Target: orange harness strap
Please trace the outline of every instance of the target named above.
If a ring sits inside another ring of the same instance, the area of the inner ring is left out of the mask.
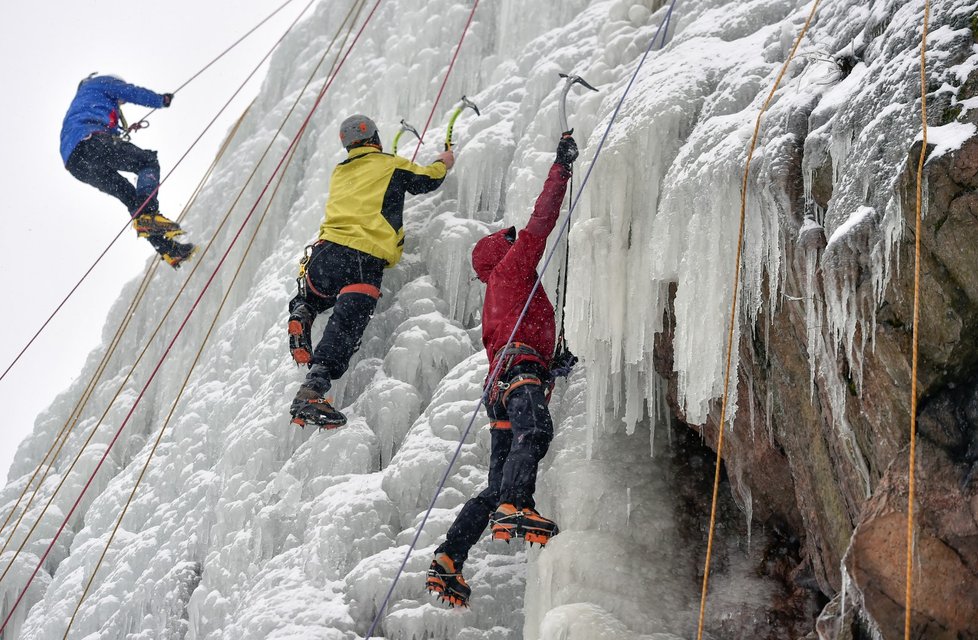
[[[506,406],[510,393],[518,387],[528,384],[540,385],[542,384],[539,378],[531,374],[521,374],[508,384],[503,393],[502,399],[503,408]]]
[[[330,297],[320,292],[313,284],[308,272],[307,272],[305,276],[306,285],[309,290],[314,294],[322,298],[327,298]]]
[[[490,429],[505,430],[511,430],[512,426],[510,420],[490,420]]]
[[[352,284],[342,288],[337,295],[337,297],[349,293],[355,293],[367,295],[375,299],[379,299],[381,296],[381,291],[376,287],[372,285],[364,283],[358,283],[356,284]]]

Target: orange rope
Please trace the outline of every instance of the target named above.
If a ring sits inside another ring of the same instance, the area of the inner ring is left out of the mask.
[[[175,399],[125,504],[120,513],[109,537],[79,599],[63,636],[63,640],[67,640],[68,634],[100,568],[143,479],[189,382],[190,378],[198,363],[221,314],[270,210],[271,206],[298,147],[297,145],[291,150],[289,158],[277,180],[276,185],[244,251],[237,268],[190,368]],[[362,10],[366,0],[355,0],[345,18],[296,99],[292,109],[297,105],[335,44],[343,27],[349,24],[324,84],[334,72],[340,56]]]
[[[745,164],[742,185],[739,229],[734,274],[732,299],[727,340],[725,372],[721,411],[718,426],[717,454],[705,564],[698,621],[697,640],[702,640],[703,635],[707,593],[717,508],[721,466],[724,425],[729,396],[729,387],[738,292],[739,286],[746,212],[747,189],[750,163],[759,135],[761,120],[771,101],[813,19],[821,0],[815,0],[810,13],[777,77],[775,82],[757,117]]]
[[[917,170],[916,199],[914,297],[910,424],[910,438],[908,484],[908,500],[906,546],[906,578],[904,636],[906,640],[910,640],[911,634],[912,578],[913,565],[915,472],[917,400],[917,385],[920,311],[919,304],[923,173],[927,144],[927,101],[926,62],[925,58],[930,12],[930,0],[925,0],[920,56],[921,110],[922,140]]]

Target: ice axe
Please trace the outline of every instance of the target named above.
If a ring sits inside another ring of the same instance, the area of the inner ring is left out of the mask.
[[[452,142],[453,128],[456,121],[464,110],[467,108],[471,108],[475,112],[477,116],[481,116],[478,106],[463,95],[461,99],[461,103],[455,110],[449,120],[446,134],[445,149],[447,150],[451,150],[453,144]]]
[[[566,112],[566,102],[569,91],[574,84],[580,84],[589,89],[596,92],[598,89],[592,86],[580,76],[571,74],[559,73],[560,77],[565,79],[565,83],[561,95],[559,103],[559,117],[562,134],[571,131],[568,122]]]
[[[423,144],[421,137],[416,128],[412,126],[402,118],[400,122],[401,127],[393,139],[392,148],[392,154],[395,155],[397,154],[398,141],[405,132],[411,133],[419,140],[419,144]]]

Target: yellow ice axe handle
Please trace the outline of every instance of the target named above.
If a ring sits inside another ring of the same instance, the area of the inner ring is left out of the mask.
[[[453,137],[453,130],[455,122],[464,110],[465,106],[464,105],[457,108],[453,113],[449,121],[446,134],[445,146],[445,150],[451,150],[453,143],[452,139]]]

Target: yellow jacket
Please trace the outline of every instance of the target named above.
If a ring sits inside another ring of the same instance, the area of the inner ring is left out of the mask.
[[[430,192],[440,186],[448,171],[440,160],[428,166],[417,165],[402,157],[384,153],[373,147],[358,147],[350,151],[347,159],[336,166],[331,177],[325,219],[320,228],[319,238],[356,249],[385,260],[388,268],[393,266],[401,259],[404,239],[402,222],[405,193],[418,194]]]

